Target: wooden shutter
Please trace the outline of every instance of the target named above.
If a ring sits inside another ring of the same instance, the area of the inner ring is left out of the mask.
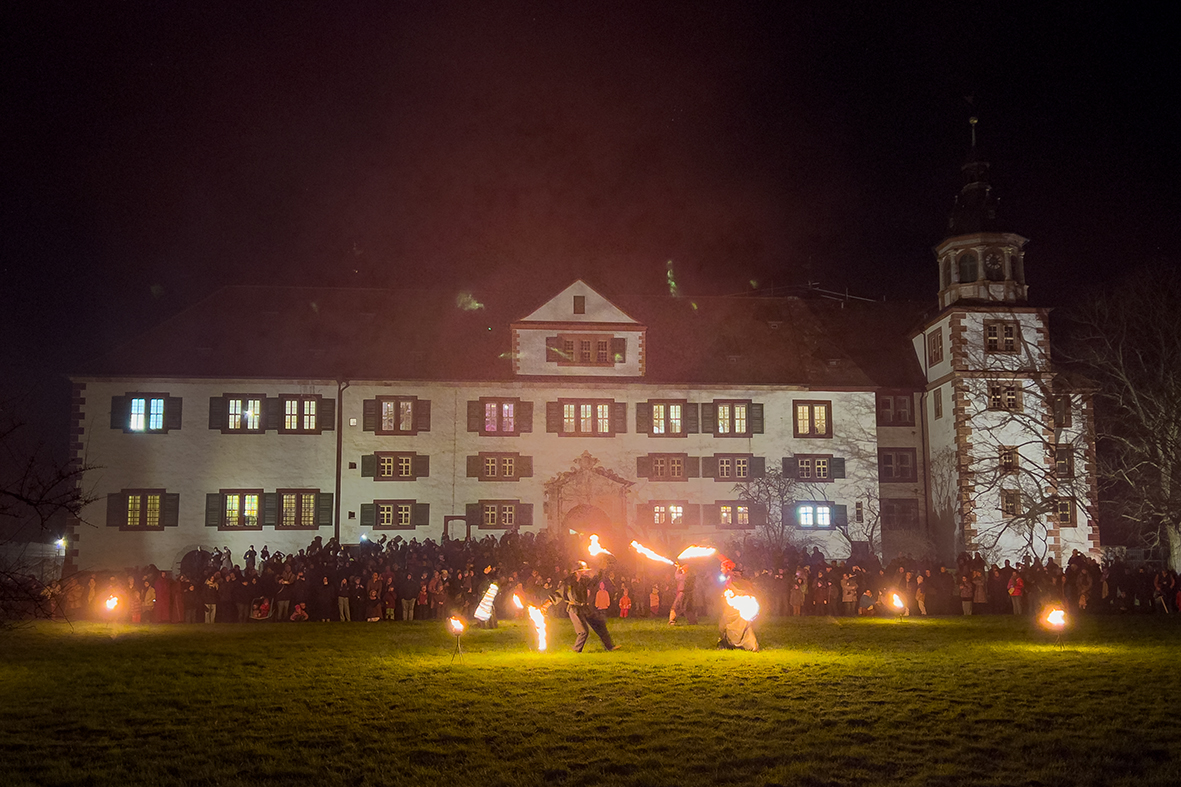
[[[751,527],[758,527],[767,526],[768,510],[766,503],[751,502],[749,505],[749,523]]]
[[[795,456],[782,457],[782,474],[784,478],[789,478],[793,479],[798,477],[798,462]]]
[[[749,426],[752,434],[764,434],[764,405],[761,403],[751,403],[750,410]]]
[[[126,496],[122,493],[112,493],[107,495],[107,510],[106,525],[109,527],[123,527],[126,523],[127,507]]]
[[[177,430],[181,429],[182,423],[182,397],[167,397],[165,404],[165,430]]]
[[[376,521],[376,505],[372,503],[364,503],[360,505],[360,527],[364,528],[367,527],[371,528],[375,527]]]
[[[686,434],[695,434],[700,432],[700,426],[699,405],[695,403],[688,403],[684,405],[684,426]]]
[[[113,396],[111,400],[111,412],[110,429],[126,430],[129,425],[129,397],[123,396]]]
[[[781,506],[781,522],[785,528],[793,528],[796,526],[795,515],[795,503],[788,503]]]
[[[334,494],[330,493],[321,492],[317,494],[317,525],[322,526],[331,526],[334,522],[335,515]]]
[[[516,503],[516,523],[517,527],[524,526],[533,526],[533,503]]]
[[[360,473],[361,477],[375,478],[376,474],[376,467],[377,463],[375,453],[361,456],[361,462]]]
[[[176,527],[179,523],[179,493],[165,493],[162,497],[161,522],[164,527]]]
[[[415,479],[429,477],[430,473],[429,455],[417,454],[412,457],[412,474]]]
[[[516,473],[518,478],[533,477],[533,456],[516,456]]]
[[[613,434],[623,434],[627,433],[627,420],[626,416],[627,410],[627,404],[623,402],[612,402],[610,406],[611,422],[611,429]]]
[[[641,503],[636,506],[637,516],[637,526],[642,529],[648,528],[654,526],[654,506],[650,503]]]
[[[562,414],[562,404],[559,402],[546,402],[546,431],[549,433],[561,433],[563,421]]]
[[[651,474],[651,459],[650,455],[637,456],[637,478],[648,478]]]
[[[205,518],[205,526],[212,527],[218,527],[221,522],[223,507],[223,501],[221,493],[208,493],[206,497]]]
[[[651,403],[643,402],[635,404],[635,419],[636,425],[635,429],[637,434],[647,434],[651,432],[652,426],[652,407]]]
[[[701,476],[705,478],[717,478],[717,460],[716,456],[705,456],[701,458]]]
[[[375,432],[377,425],[377,399],[365,399],[363,403],[362,425],[363,431]]]
[[[843,527],[847,527],[848,523],[847,505],[833,505],[833,522],[834,526]]]
[[[716,527],[720,525],[720,504],[707,504],[702,506],[702,514],[703,522],[707,525]]]
[[[430,522],[430,503],[415,503],[412,505],[411,524],[415,527],[420,527],[429,526]]]
[[[475,528],[482,524],[482,511],[480,503],[468,503],[465,507],[465,518],[467,526],[471,528]]]
[[[273,527],[277,525],[278,517],[278,493],[264,493],[262,503],[262,525]]]
[[[684,508],[684,513],[682,522],[684,527],[696,527],[701,525],[701,507],[697,504],[687,504]]]
[[[431,428],[431,401],[419,399],[415,401],[415,419],[416,431],[421,432],[429,432]]]
[[[481,404],[478,400],[474,401],[469,400],[467,403],[467,432],[480,432],[483,419],[483,408]]]
[[[546,337],[545,342],[546,349],[545,358],[546,363],[563,361],[562,350],[562,342],[561,337],[557,336]]]
[[[516,411],[516,422],[517,430],[522,433],[531,433],[533,430],[533,402],[518,401]]]
[[[685,458],[684,462],[685,474],[686,478],[697,478],[701,477],[701,458],[689,456]]]
[[[842,457],[835,457],[830,460],[830,472],[831,478],[837,479],[838,478],[846,478],[846,460]]]
[[[614,363],[619,364],[626,362],[626,353],[627,341],[626,337],[616,337],[611,339],[611,350]]]
[[[765,457],[760,456],[756,456],[750,458],[750,476],[753,478],[762,478],[766,476]]]
[[[262,402],[263,422],[262,426],[264,430],[278,430],[284,423],[284,400],[279,397],[265,397]]]
[[[466,458],[466,477],[473,478],[478,478],[482,476],[483,464],[482,458],[478,455],[468,455]]]
[[[712,403],[703,403],[701,406],[701,433],[711,434],[715,433],[716,427],[716,405]]]
[[[227,422],[226,411],[226,402],[224,396],[210,397],[209,408],[209,429],[214,430],[224,430]]]
[[[334,431],[336,420],[336,400],[331,398],[323,398],[318,402],[317,425],[321,431]]]

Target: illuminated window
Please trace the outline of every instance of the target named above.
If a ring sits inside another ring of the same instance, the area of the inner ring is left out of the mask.
[[[123,490],[116,495],[111,496],[112,508],[108,510],[108,525],[116,525],[125,530],[161,530],[167,526],[174,526],[178,524],[177,517],[179,494],[168,495],[162,490]],[[170,499],[172,505],[166,505]]]
[[[611,366],[625,362],[626,354],[626,338],[600,334],[565,334],[546,338],[546,361],[561,366]]]
[[[714,432],[715,436],[747,436],[751,434],[748,422],[750,402],[723,402],[714,402],[716,416]]]
[[[319,396],[313,396],[299,397],[291,396],[282,397],[283,405],[283,422],[280,431],[286,433],[318,433],[320,430],[318,417],[319,413]]]
[[[999,447],[999,460],[1000,472],[1003,474],[1009,474],[1016,473],[1019,468],[1019,453],[1017,448],[1006,446]]]
[[[684,421],[684,402],[655,401],[649,403],[651,410],[651,421],[648,433],[653,436],[681,436],[685,434]]]
[[[227,419],[226,426],[228,431],[251,432],[257,432],[262,430],[262,398],[243,398],[229,397],[227,401]]]
[[[146,432],[163,431],[164,425],[165,397],[134,397],[130,399],[129,430],[137,432]]]
[[[127,494],[127,514],[126,527],[131,528],[156,529],[161,528],[161,501],[162,495],[158,493],[150,493],[136,494]]]
[[[614,434],[612,427],[612,411],[613,403],[609,400],[561,400],[558,405],[560,409],[560,433],[564,435],[595,436],[610,436]],[[552,428],[553,424],[547,423],[547,428],[551,431],[559,431]]]
[[[317,516],[318,512],[317,503],[317,492],[313,490],[279,490],[277,494],[279,503],[278,528],[283,529],[313,529],[318,527]]]
[[[529,510],[531,506],[524,506],[517,501],[493,500],[484,500],[477,505],[480,513],[479,526],[488,529],[514,529],[523,524],[531,524],[527,521],[522,521],[522,514]]]
[[[375,506],[375,519],[373,526],[379,529],[413,529],[416,525],[413,520],[414,500],[390,500],[388,501],[376,501]]]
[[[798,505],[796,509],[796,525],[801,528],[830,528],[833,524],[833,509],[831,504],[826,503],[806,502]]]
[[[221,493],[223,500],[223,515],[221,523],[221,527],[228,529],[257,529],[261,527],[259,516],[259,509],[262,492],[253,490],[225,490]]]
[[[688,457],[684,454],[650,454],[645,457],[640,457],[638,464],[638,475],[654,480],[685,480],[687,476],[686,465]]]
[[[1020,383],[1010,382],[1000,383],[994,382],[989,384],[988,409],[1018,412],[1022,411],[1021,388]]]
[[[658,503],[653,505],[653,524],[661,526],[681,526],[684,522],[684,505],[680,503]]]
[[[1072,499],[1059,497],[1054,499],[1053,503],[1054,517],[1055,522],[1061,526],[1071,526],[1075,524],[1075,507]]]
[[[822,455],[814,454],[798,454],[794,457],[795,465],[795,478],[811,483],[827,483],[833,479],[832,456],[826,454]],[[786,462],[788,467],[790,472],[790,462]]]
[[[483,460],[485,477],[490,478],[496,478],[499,474],[499,468],[500,464],[497,457],[493,456],[486,456]]]
[[[795,401],[793,405],[794,413],[794,437],[832,437],[831,408],[831,401]]]
[[[411,433],[415,432],[414,407],[414,399],[398,398],[379,398],[380,412],[380,432],[385,433]]]
[[[372,474],[376,480],[412,480],[429,475],[429,457],[413,452],[379,452],[374,455],[376,465],[374,473],[370,473],[363,468],[362,476]],[[368,465],[368,460],[363,460],[364,464]]]

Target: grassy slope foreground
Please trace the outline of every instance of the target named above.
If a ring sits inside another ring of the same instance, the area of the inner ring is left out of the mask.
[[[453,641],[438,623],[124,627],[45,624],[0,635],[0,784],[79,785],[259,784],[323,785],[860,784],[1051,785],[1181,784],[1180,625],[1170,618],[1084,619],[1060,646],[1024,621],[1002,618],[891,621],[811,619],[762,625],[763,653],[713,651],[714,629],[708,625],[673,629],[648,621],[611,621],[621,652],[606,654],[593,636],[584,655],[570,653],[570,624],[553,620],[550,653],[529,651],[530,632],[521,623],[465,634],[463,657],[452,662]]]

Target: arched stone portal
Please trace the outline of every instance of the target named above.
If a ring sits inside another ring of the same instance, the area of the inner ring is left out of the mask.
[[[584,451],[568,471],[557,474],[545,483],[545,510],[547,527],[564,535],[569,529],[584,533],[595,532],[617,545],[631,533],[628,494],[633,483],[614,472],[601,466],[600,461]]]

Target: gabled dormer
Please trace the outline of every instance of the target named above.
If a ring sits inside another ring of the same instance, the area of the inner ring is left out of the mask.
[[[646,327],[632,318],[580,279],[512,326],[514,374],[530,376],[633,377],[643,376]]]

